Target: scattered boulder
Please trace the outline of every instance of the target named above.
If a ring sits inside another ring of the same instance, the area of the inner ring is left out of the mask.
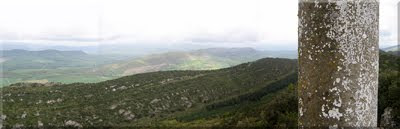
[[[38,121],[38,127],[43,127],[44,124],[40,121]]]
[[[156,99],[158,98],[154,99],[149,103],[151,104],[156,103],[162,100],[160,99]]]
[[[69,120],[65,122],[65,126],[69,126],[82,128],[82,125],[80,123],[70,120]]]
[[[38,110],[34,115],[36,116],[40,116],[40,114]]]
[[[14,125],[14,128],[18,128],[16,129],[21,128],[25,126],[22,124],[18,124],[18,123]]]
[[[90,98],[94,96],[91,94],[87,95],[85,95],[85,98]]]
[[[56,100],[49,100],[48,99],[47,104],[52,104],[56,102]]]
[[[116,109],[118,105],[116,104],[114,104],[110,106],[111,111],[112,110]]]
[[[7,116],[2,114],[0,117],[1,120],[6,120]]]
[[[117,112],[125,118],[125,120],[132,120],[136,117],[135,114],[134,115],[131,111],[127,110],[121,109]]]
[[[21,116],[22,119],[26,118],[27,114],[25,111]]]
[[[380,127],[389,128],[397,127],[396,126],[396,124],[394,120],[393,121],[393,116],[392,111],[394,110],[390,107],[388,107],[384,109],[384,112],[381,117]]]
[[[120,115],[121,114],[122,114],[126,111],[123,109],[121,109],[118,111]]]
[[[125,86],[124,86],[122,86],[116,89],[121,90],[125,90],[129,88]]]

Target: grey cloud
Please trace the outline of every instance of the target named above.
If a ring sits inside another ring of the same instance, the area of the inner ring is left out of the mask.
[[[118,39],[120,36],[101,37],[87,37],[72,35],[45,35],[35,36],[23,35],[19,35],[15,33],[0,33],[0,40],[11,41],[31,40],[47,41],[54,42],[61,42],[65,41],[72,42],[93,42],[108,41],[116,39]]]

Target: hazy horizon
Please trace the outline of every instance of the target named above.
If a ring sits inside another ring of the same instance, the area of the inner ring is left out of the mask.
[[[36,50],[61,47],[78,49],[83,48],[102,48],[111,46],[116,48],[128,46],[132,48],[140,47],[145,48],[170,49],[174,47],[178,49],[186,48],[239,47],[250,47],[262,50],[297,50],[297,2],[288,2],[293,0],[273,1],[263,1],[259,0],[247,1],[242,0],[236,1],[221,0],[217,1],[208,0],[204,1],[181,1],[177,0],[165,1],[116,1],[104,0],[100,1],[90,0],[64,0],[55,2],[50,0],[27,1],[21,0],[3,1],[0,7],[0,15],[4,17],[0,22],[0,37],[1,49],[18,48],[18,44],[23,48]],[[381,0],[380,9],[380,48],[397,45],[397,41],[396,6],[397,0]]]

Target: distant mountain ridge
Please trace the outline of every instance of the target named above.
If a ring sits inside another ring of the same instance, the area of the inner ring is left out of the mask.
[[[84,52],[79,50],[71,51],[63,51],[51,49],[45,50],[35,51],[31,51],[20,49],[14,49],[12,50],[1,50],[0,52],[3,53],[2,56],[5,57],[25,56],[27,55],[34,56],[53,56],[57,55],[68,56],[87,56],[88,54]]]
[[[397,45],[395,46],[388,47],[381,49],[386,52],[395,51],[400,51],[400,45]]]
[[[400,45],[396,45],[398,46],[393,46],[381,49],[384,51],[388,53],[393,55],[400,56]]]
[[[213,56],[228,57],[235,57],[239,56],[239,57],[244,55],[248,56],[249,55],[256,55],[260,53],[260,51],[258,51],[252,48],[209,48],[207,49],[201,49],[193,51],[192,53],[206,54],[215,55]]]

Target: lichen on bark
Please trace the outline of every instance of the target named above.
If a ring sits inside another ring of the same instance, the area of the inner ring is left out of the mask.
[[[379,33],[378,29],[379,9],[379,2],[376,0],[299,0],[299,21],[298,43],[299,61],[299,126],[302,127],[377,127],[377,122],[378,61],[378,47]]]

